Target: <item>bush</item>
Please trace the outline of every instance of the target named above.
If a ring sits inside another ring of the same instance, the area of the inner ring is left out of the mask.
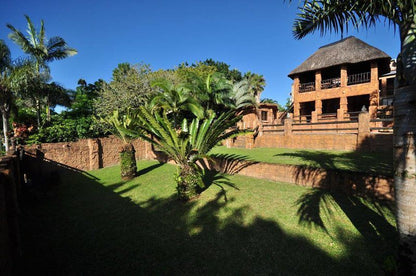
[[[69,142],[78,140],[78,139],[99,137],[104,135],[104,131],[100,129],[99,125],[95,121],[92,117],[83,117],[75,119],[65,118],[61,116],[57,115],[52,118],[51,123],[47,126],[41,127],[34,135],[30,135],[26,143],[30,144],[37,143]]]

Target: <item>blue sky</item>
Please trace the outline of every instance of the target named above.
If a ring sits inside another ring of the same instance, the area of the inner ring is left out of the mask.
[[[7,22],[23,31],[27,28],[24,14],[28,14],[38,27],[42,18],[45,22],[46,35],[50,37],[58,35],[64,38],[70,46],[78,49],[78,54],[65,60],[50,63],[53,79],[68,88],[74,89],[80,77],[91,83],[101,78],[107,81],[111,79],[112,70],[121,62],[140,63],[149,63],[154,70],[172,68],[185,61],[190,63],[209,58],[227,63],[243,72],[249,71],[264,75],[267,85],[261,97],[273,98],[283,105],[289,96],[292,81],[286,75],[300,64],[321,46],[340,39],[340,35],[328,34],[322,37],[318,34],[312,35],[300,40],[295,40],[291,32],[294,19],[296,15],[297,1],[290,4],[282,0],[236,1],[190,1],[141,0],[135,1],[118,0],[104,1],[75,0],[63,2],[59,1],[5,0],[0,11],[0,39],[5,40],[12,52],[13,57],[24,56],[23,52],[7,38],[9,31],[6,27]],[[343,36],[353,35],[395,57],[399,51],[399,38],[392,28],[380,23],[374,28],[357,32],[351,31]]]

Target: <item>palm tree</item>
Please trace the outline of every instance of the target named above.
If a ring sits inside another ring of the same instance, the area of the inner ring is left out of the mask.
[[[247,132],[235,128],[230,130],[241,118],[241,116],[235,116],[235,112],[226,112],[217,117],[213,112],[209,118],[201,120],[194,118],[190,124],[186,119],[183,120],[180,129],[175,129],[165,113],[152,113],[144,107],[139,107],[133,114],[132,120],[135,122],[132,126],[139,137],[151,143],[157,148],[169,156],[178,166],[178,170],[175,179],[177,185],[178,199],[186,201],[198,196],[198,190],[204,186],[201,176],[197,161],[207,158],[209,151],[220,142],[224,140]],[[127,132],[132,130],[127,128]]]
[[[9,80],[9,75],[11,64],[10,51],[6,44],[5,44],[3,40],[0,40],[0,111],[2,115],[2,119],[4,139],[4,143],[6,152],[9,150],[8,131],[9,124],[8,117],[9,119],[10,108],[12,97]]]
[[[330,0],[304,1],[297,18],[294,23],[293,35],[298,39],[318,30],[323,34],[328,31],[343,32],[351,26],[357,29],[361,26],[367,28],[373,26],[377,21],[384,19],[399,30],[401,48],[397,60],[397,68],[394,107],[394,146],[395,191],[397,214],[397,224],[400,238],[399,247],[399,274],[408,275],[416,275],[416,176],[415,155],[416,109],[416,5],[414,0],[375,0],[371,1],[363,0],[350,0],[344,1]]]
[[[9,38],[16,44],[26,53],[30,55],[35,60],[36,72],[40,75],[42,71],[49,71],[47,64],[52,61],[63,59],[76,54],[77,50],[69,47],[63,38],[57,36],[47,39],[45,34],[44,21],[41,20],[40,30],[37,32],[29,16],[25,15],[27,23],[27,31],[28,35],[26,36],[19,30],[10,24],[6,26],[13,32],[9,34]],[[40,125],[41,96],[45,96],[39,91],[34,93],[36,100],[36,106],[38,126]],[[48,114],[49,106],[46,106]]]
[[[6,152],[9,150],[9,141],[8,137],[9,127],[9,118],[11,109],[16,95],[24,85],[25,83],[29,81],[33,67],[29,60],[20,60],[13,62],[10,57],[10,51],[4,41],[0,39],[0,110],[2,118],[4,141]]]
[[[265,79],[263,75],[259,75],[254,73],[252,73],[249,71],[244,74],[244,78],[248,81],[250,89],[255,98],[257,103],[261,102],[260,101],[260,95],[262,91],[263,91],[266,84],[266,83]]]
[[[152,99],[149,106],[152,110],[157,111],[162,109],[167,112],[173,116],[174,127],[177,127],[180,118],[186,117],[186,113],[191,112],[196,118],[202,119],[204,115],[204,111],[202,107],[198,101],[191,96],[189,92],[184,86],[180,85],[174,85],[173,82],[167,79],[160,79],[152,82],[152,87],[160,89],[160,93],[156,94]]]

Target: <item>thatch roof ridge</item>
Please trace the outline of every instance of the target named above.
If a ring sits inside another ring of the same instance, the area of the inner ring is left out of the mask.
[[[390,61],[391,57],[384,52],[377,48],[372,46],[353,36],[351,36],[341,40],[325,45],[321,47],[300,65],[288,74],[292,79],[294,75],[305,72],[314,71],[321,69],[343,64],[351,64],[373,60],[383,59]]]

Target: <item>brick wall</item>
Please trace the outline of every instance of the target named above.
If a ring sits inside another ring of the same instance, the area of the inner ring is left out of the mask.
[[[107,138],[87,139],[82,139],[76,142],[46,143],[38,145],[33,145],[24,149],[30,154],[35,155],[37,151],[42,153],[44,159],[50,160],[74,168],[81,170],[92,170],[119,164],[119,148],[124,144],[121,140],[115,137],[105,137]],[[136,159],[154,159],[154,155],[151,150],[151,146],[149,143],[139,140],[132,141],[136,151]]]

